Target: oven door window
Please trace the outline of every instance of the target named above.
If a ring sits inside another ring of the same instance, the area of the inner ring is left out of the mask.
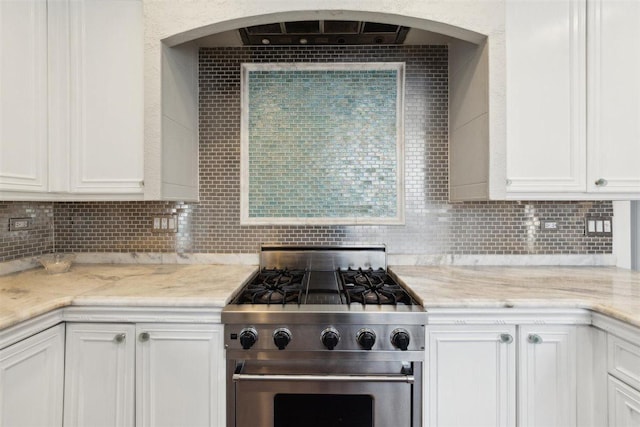
[[[235,407],[236,427],[319,427],[412,427],[412,384],[398,381],[331,381],[328,377],[317,381],[313,380],[287,379],[288,375],[276,376],[277,380],[260,379],[258,374],[254,379],[240,379],[235,382]],[[323,417],[329,417],[327,422]]]
[[[373,427],[374,405],[374,398],[370,395],[307,394],[306,394],[276,394],[274,398],[274,427],[299,427],[303,425],[307,427]]]

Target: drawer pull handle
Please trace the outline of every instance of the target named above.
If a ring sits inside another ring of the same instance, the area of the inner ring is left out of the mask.
[[[529,334],[528,337],[528,341],[533,344],[539,344],[543,342],[542,337],[536,334]]]
[[[149,341],[150,337],[149,333],[147,332],[143,332],[139,334],[139,339],[141,342],[145,342]]]
[[[504,333],[500,335],[500,342],[507,344],[509,344],[513,342],[513,338],[511,334]]]
[[[602,187],[607,185],[608,183],[607,179],[601,178],[597,180],[595,182],[596,187],[597,186],[602,186]]]
[[[115,334],[114,340],[116,343],[120,343],[124,342],[126,338],[126,334],[125,333],[121,333],[116,335]]]
[[[396,383],[400,382],[413,384],[416,378],[412,375],[395,375],[391,376],[387,375],[270,375],[266,374],[262,375],[254,374],[236,374],[232,376],[233,381],[286,381],[307,382],[311,381],[320,382],[392,382]]]

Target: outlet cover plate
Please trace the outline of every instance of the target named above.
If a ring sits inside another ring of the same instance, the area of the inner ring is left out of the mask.
[[[560,225],[559,226],[559,221],[555,220],[540,220],[540,227],[541,231],[546,232],[555,232],[559,231]]]
[[[587,216],[585,219],[585,235],[593,237],[612,237],[612,217],[597,217]]]
[[[32,229],[33,225],[32,218],[9,218],[9,232],[19,231],[23,231]]]
[[[152,218],[152,232],[157,233],[176,233],[178,230],[178,220],[177,215],[159,215]]]

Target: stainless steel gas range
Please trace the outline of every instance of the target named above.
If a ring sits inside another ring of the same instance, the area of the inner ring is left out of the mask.
[[[349,426],[354,427],[417,427],[422,425],[422,366],[424,361],[426,313],[411,291],[405,288],[387,268],[385,246],[355,247],[301,247],[263,246],[260,255],[260,269],[242,288],[222,311],[222,320],[225,325],[225,345],[227,353],[227,427]]]

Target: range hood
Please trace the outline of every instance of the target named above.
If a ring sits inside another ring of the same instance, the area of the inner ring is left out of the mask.
[[[245,27],[238,30],[244,45],[347,45],[403,44],[410,27],[382,23],[359,21],[315,20],[313,21],[296,21],[275,23]]]

